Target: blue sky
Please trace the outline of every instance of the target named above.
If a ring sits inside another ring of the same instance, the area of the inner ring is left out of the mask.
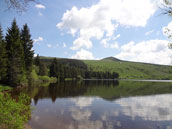
[[[4,0],[0,0],[0,22],[5,34],[8,26],[9,28],[13,19],[16,18],[19,27],[22,28],[23,24],[27,23],[30,29],[31,34],[34,41],[34,47],[35,53],[44,56],[69,58],[84,59],[100,59],[106,57],[113,56],[125,60],[161,64],[171,64],[172,52],[168,48],[169,39],[166,37],[171,33],[171,29],[168,33],[164,30],[168,28],[172,28],[171,18],[162,14],[161,10],[159,8],[159,0],[95,0],[62,0],[64,1],[56,0],[40,0],[39,3],[29,3],[28,9],[25,13],[19,14],[13,10],[9,11],[4,11],[8,8]]]

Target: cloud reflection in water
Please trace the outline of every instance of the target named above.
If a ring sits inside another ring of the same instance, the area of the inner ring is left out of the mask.
[[[114,102],[118,104],[123,108],[121,108],[121,112],[125,115],[132,117],[134,120],[136,117],[140,117],[145,120],[154,121],[167,121],[172,120],[172,96],[171,94],[168,94],[164,95],[157,95],[153,96],[135,97],[123,98],[116,101]]]

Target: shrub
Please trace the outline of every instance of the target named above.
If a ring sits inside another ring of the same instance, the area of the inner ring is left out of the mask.
[[[23,129],[23,126],[25,122],[27,122],[30,116],[30,98],[26,95],[21,93],[17,100],[12,98],[9,94],[4,94],[6,95],[0,94],[0,128],[3,129]]]

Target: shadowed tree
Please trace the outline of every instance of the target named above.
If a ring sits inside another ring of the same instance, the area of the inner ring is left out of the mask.
[[[0,80],[4,82],[5,80],[6,82],[6,78],[7,66],[7,61],[6,50],[6,46],[3,35],[1,25],[0,27]]]
[[[51,64],[50,69],[50,77],[54,77],[58,78],[59,77],[59,73],[57,72],[59,72],[58,69],[59,69],[58,66],[57,60],[58,59],[54,58]]]
[[[25,83],[26,79],[25,73],[24,69],[25,69],[24,55],[22,42],[20,36],[20,32],[18,27],[16,23],[16,22],[15,18],[12,23],[12,24],[11,28],[8,28],[6,36],[6,41],[7,45],[6,46],[8,61],[8,66],[7,75],[8,83],[13,86],[20,85],[24,83]]]
[[[24,54],[25,66],[26,70],[29,76],[30,72],[31,74],[33,61],[34,52],[32,48],[33,48],[33,40],[31,38],[30,32],[28,27],[26,23],[23,27],[22,31],[21,32],[21,38],[24,50]]]

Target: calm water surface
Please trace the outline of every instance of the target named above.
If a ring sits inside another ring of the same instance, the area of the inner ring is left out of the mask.
[[[138,81],[140,82],[132,81],[90,81],[74,82],[70,81],[64,83],[52,84],[48,87],[38,87],[25,89],[24,93],[25,92],[30,95],[32,99],[31,104],[34,108],[32,112],[32,117],[28,124],[35,129],[172,129],[172,82],[154,82]]]

